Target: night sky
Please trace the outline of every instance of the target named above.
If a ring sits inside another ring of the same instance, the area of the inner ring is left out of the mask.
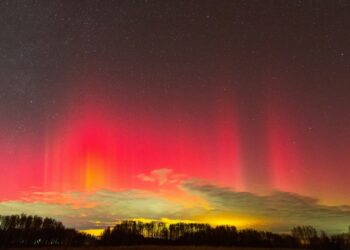
[[[81,229],[101,228],[122,219],[132,218],[194,221],[261,228],[277,231],[288,231],[292,226],[307,223],[332,232],[346,231],[350,220],[350,175],[350,1],[161,1],[32,1],[2,0],[0,4],[0,213],[32,213],[59,218],[65,223]]]

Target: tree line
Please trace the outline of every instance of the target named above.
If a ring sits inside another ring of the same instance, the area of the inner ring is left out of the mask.
[[[45,218],[22,214],[20,215],[0,216],[0,247],[21,247],[44,246],[65,246],[63,245],[79,246],[93,242],[94,238],[89,235],[81,233],[74,229],[65,227],[62,223],[51,218]]]
[[[290,234],[279,234],[251,229],[238,230],[235,226],[230,226],[226,225],[213,227],[208,224],[194,223],[179,223],[167,225],[162,222],[154,222],[146,223],[130,220],[132,221],[124,221],[116,225],[112,228],[105,229],[99,241],[100,245],[128,245],[143,244],[166,245],[197,245],[220,246],[234,246],[257,247],[282,248],[299,248],[341,250],[350,250],[350,228],[348,233],[333,235],[327,235],[324,231],[319,232],[311,226],[299,226],[292,229]]]
[[[213,227],[208,224],[196,223],[185,223],[167,224],[157,221],[146,223],[139,221],[129,220],[116,224],[113,228],[109,227],[105,229],[102,235],[98,238],[79,232],[74,229],[64,227],[62,223],[50,218],[44,218],[37,216],[21,215],[0,216],[0,247],[45,246],[81,246],[85,245],[92,246],[96,245],[105,246],[130,245],[193,245],[226,246],[266,247],[275,248],[301,248],[320,249],[343,250],[350,250],[350,227],[348,233],[333,235],[329,235],[310,226],[304,226],[294,227],[289,234],[279,234],[251,229],[238,230],[235,226],[219,226]]]

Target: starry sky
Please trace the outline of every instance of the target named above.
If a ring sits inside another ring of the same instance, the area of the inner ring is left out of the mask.
[[[261,228],[276,231],[288,231],[292,226],[307,223],[331,232],[345,231],[350,221],[349,179],[350,175],[350,64],[349,1],[208,1],[155,1],[149,0],[110,1],[2,0],[0,7],[0,213],[23,212],[55,217],[79,229],[98,229],[122,219],[136,218],[177,221],[181,220]]]

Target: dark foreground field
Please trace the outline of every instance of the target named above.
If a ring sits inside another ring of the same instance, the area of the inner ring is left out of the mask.
[[[216,250],[214,249],[229,250],[288,250],[285,248],[263,248],[241,247],[225,247],[203,246],[158,246],[154,245],[156,246],[128,246],[106,247],[68,247],[70,248],[64,247],[53,247],[31,248],[12,248],[8,250],[69,250],[123,250]]]

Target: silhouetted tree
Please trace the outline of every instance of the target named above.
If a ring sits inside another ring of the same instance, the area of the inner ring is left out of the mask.
[[[295,238],[299,239],[301,245],[306,246],[310,246],[318,237],[317,230],[311,226],[297,226],[299,227],[294,227],[292,230],[292,234]]]
[[[0,216],[0,246],[5,247],[30,246],[41,246],[62,245],[66,244],[71,245],[80,245],[89,244],[95,240],[92,237],[78,232],[74,229],[68,229],[64,227],[62,223],[50,218],[44,218],[37,216],[27,216],[23,214],[19,215]]]

